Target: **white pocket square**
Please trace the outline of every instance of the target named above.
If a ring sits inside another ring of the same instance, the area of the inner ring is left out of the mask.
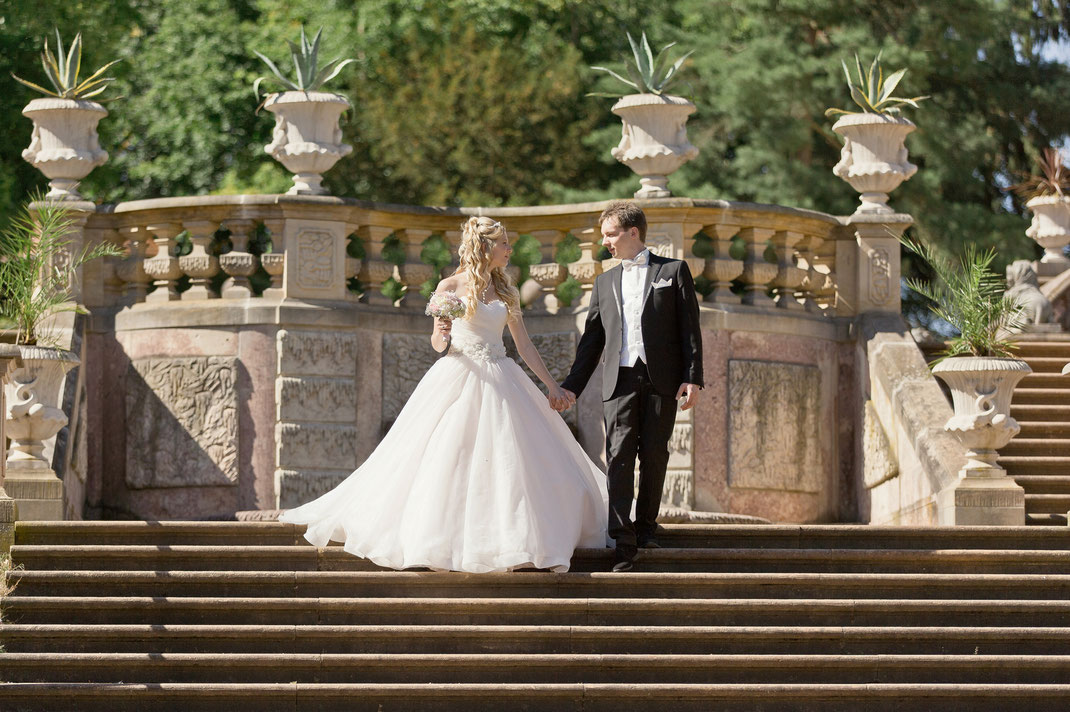
[[[671,286],[672,282],[672,278],[667,278],[669,279],[659,280],[652,283],[652,288],[657,289],[666,287]]]

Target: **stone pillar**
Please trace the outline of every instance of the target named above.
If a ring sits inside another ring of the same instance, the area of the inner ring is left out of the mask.
[[[855,313],[874,312],[888,312],[899,313],[901,308],[900,289],[900,248],[899,237],[914,221],[909,215],[890,213],[856,213],[849,218],[849,224],[855,232],[857,250],[856,289]]]
[[[18,515],[17,505],[14,499],[9,496],[5,490],[6,451],[0,457],[0,554],[7,554],[14,541],[14,530]],[[6,414],[5,395],[3,386],[7,379],[8,372],[12,367],[21,366],[19,347],[9,344],[0,344],[0,414]],[[6,443],[5,424],[6,418],[0,416],[0,444]]]
[[[347,224],[343,221],[314,220],[301,217],[287,217],[282,233],[282,241],[285,260],[282,282],[285,298],[320,300],[344,300],[346,293],[345,261],[346,255]]]
[[[535,230],[528,233],[539,242],[540,262],[530,266],[529,271],[530,278],[540,285],[542,296],[536,300],[533,305],[536,309],[553,314],[559,310],[560,303],[556,295],[557,287],[568,277],[568,271],[566,267],[556,262],[554,253],[557,245],[564,237],[564,233],[559,230],[547,229],[549,230]]]
[[[127,226],[120,229],[120,232],[129,244],[129,256],[119,264],[117,271],[118,276],[124,284],[122,301],[126,305],[133,305],[145,301],[147,286],[152,280],[145,269],[148,234],[143,228],[135,226]]]

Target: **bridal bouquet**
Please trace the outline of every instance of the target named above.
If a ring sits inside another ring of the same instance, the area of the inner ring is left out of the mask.
[[[437,292],[432,294],[428,302],[425,312],[428,316],[448,320],[452,320],[460,318],[465,314],[466,310],[464,302],[451,291]]]

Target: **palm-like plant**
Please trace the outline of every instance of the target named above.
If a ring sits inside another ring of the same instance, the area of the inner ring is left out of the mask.
[[[58,29],[55,29],[57,53],[53,54],[46,38],[41,56],[42,65],[46,75],[54,90],[50,90],[38,84],[22,79],[12,73],[12,77],[20,83],[45,95],[68,99],[88,99],[102,93],[115,78],[102,76],[106,71],[121,60],[111,61],[98,69],[86,79],[80,80],[82,46],[81,33],[77,33],[75,38],[66,52]]]
[[[254,93],[260,99],[260,86],[264,81],[275,82],[287,90],[308,92],[315,91],[337,76],[346,65],[358,61],[351,58],[346,59],[336,58],[320,68],[318,64],[322,26],[310,43],[302,26],[299,45],[287,40],[296,74],[294,79],[285,76],[274,62],[263,54],[254,50],[255,54],[268,66],[273,76],[258,77],[253,84]]]
[[[1023,181],[1010,187],[1025,200],[1047,196],[1065,197],[1070,190],[1070,170],[1064,162],[1060,154],[1056,149],[1048,147],[1043,150],[1037,159],[1040,175],[1027,175]]]
[[[41,332],[41,325],[44,319],[52,314],[67,311],[85,312],[84,308],[70,301],[70,289],[78,268],[87,262],[105,256],[122,256],[122,251],[111,243],[103,243],[72,254],[70,249],[74,224],[68,209],[58,202],[44,200],[38,193],[31,200],[0,235],[0,319],[12,323],[16,332],[15,343],[50,345],[50,336]]]
[[[918,108],[917,102],[930,98],[928,95],[910,98],[892,96],[907,70],[902,68],[885,77],[879,62],[882,53],[878,52],[867,72],[863,72],[859,56],[855,54],[856,83],[845,62],[841,59],[841,64],[853,101],[861,108],[862,112],[831,108],[827,109],[825,113],[829,117],[840,114],[874,113],[894,116],[900,114],[902,105]]]
[[[907,279],[907,286],[929,300],[932,313],[947,322],[959,332],[949,343],[941,359],[958,355],[994,357],[1011,357],[1016,345],[1004,337],[1009,331],[1021,327],[1021,305],[1014,299],[1005,295],[1005,282],[989,268],[997,255],[994,247],[980,253],[973,244],[967,244],[963,257],[957,262],[932,246],[906,239],[901,239],[904,246],[927,263],[936,277],[933,282],[914,279]]]
[[[637,43],[628,31],[626,33],[633,56],[633,64],[626,63],[626,70],[630,79],[606,67],[592,66],[591,69],[605,72],[626,85],[633,88],[636,92],[663,95],[678,78],[678,72],[693,51],[687,52],[669,66],[667,51],[674,46],[675,42],[665,45],[655,57],[644,32]],[[595,92],[587,96],[614,97],[623,96],[622,92],[615,93]]]

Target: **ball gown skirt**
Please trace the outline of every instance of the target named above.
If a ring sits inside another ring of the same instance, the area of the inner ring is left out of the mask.
[[[576,547],[605,547],[608,494],[604,475],[585,454],[562,419],[515,361],[506,357],[501,337],[508,313],[503,303],[479,304],[472,319],[454,321],[451,350],[427,371],[381,443],[361,466],[334,489],[315,500],[284,513],[279,521],[307,525],[305,538],[315,546],[326,546],[329,540],[342,542],[347,552],[392,569],[416,567],[481,573],[527,567],[566,571]]]

